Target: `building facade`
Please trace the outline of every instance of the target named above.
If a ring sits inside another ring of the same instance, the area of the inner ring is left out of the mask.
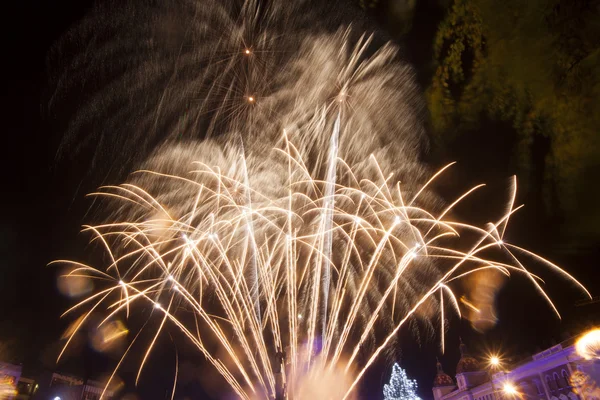
[[[32,379],[22,375],[22,366],[3,362],[0,362],[0,399],[5,400],[29,400],[36,393],[38,386],[36,382]]]
[[[468,354],[465,345],[461,343],[461,357],[456,369],[456,380],[445,374],[439,361],[437,367],[438,371],[434,382],[433,393],[435,400],[494,400],[517,397],[528,400],[600,400],[600,389],[596,387],[596,382],[600,382],[600,361],[586,360],[582,358],[576,353],[573,338],[534,355],[509,369],[497,372],[485,369],[477,359]]]
[[[54,372],[40,379],[40,390],[32,399],[49,400],[112,400],[115,396],[115,392],[111,389],[105,389],[105,385],[99,382],[90,379],[86,381],[80,378],[70,376]]]
[[[114,399],[116,394],[114,388],[106,388],[104,384],[90,379],[86,380],[79,378],[50,371],[43,373],[35,379],[29,378],[22,375],[22,366],[3,362],[0,362],[0,400],[37,400],[109,400]]]
[[[26,377],[25,378],[22,374],[17,385],[17,394],[15,398],[17,400],[27,400],[31,399],[36,392],[37,392],[38,386],[34,379]]]
[[[22,366],[3,362],[0,362],[0,398],[10,400],[14,399],[16,393],[16,387],[21,375],[22,370]]]

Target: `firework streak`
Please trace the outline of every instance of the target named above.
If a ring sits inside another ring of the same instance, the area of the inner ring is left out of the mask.
[[[95,312],[105,313],[100,325],[136,313],[149,321],[141,329],[154,332],[140,359],[139,378],[161,332],[173,328],[181,332],[216,369],[239,397],[246,399],[271,398],[284,391],[290,399],[321,398],[351,398],[365,372],[396,339],[399,330],[418,319],[440,327],[442,349],[446,308],[461,312],[452,288],[459,279],[484,270],[523,274],[556,311],[541,286],[542,280],[527,269],[520,257],[538,261],[587,292],[573,277],[552,263],[503,239],[515,207],[516,179],[512,184],[506,209],[498,221],[479,227],[452,218],[453,210],[482,184],[444,205],[431,188],[447,167],[432,175],[418,160],[424,141],[411,71],[398,60],[395,45],[374,46],[372,38],[342,24],[333,27],[313,26],[307,2],[262,4],[249,1],[235,6],[228,2],[179,1],[150,3],[141,11],[135,6],[116,11],[99,9],[106,18],[90,17],[74,32],[93,49],[77,55],[58,80],[55,100],[71,90],[68,77],[101,73],[112,82],[84,101],[71,125],[68,143],[80,143],[80,132],[100,137],[97,154],[115,157],[104,164],[128,166],[127,158],[143,166],[121,186],[104,186],[91,195],[102,199],[103,221],[83,229],[108,253],[108,264],[94,265],[58,260],[74,267],[66,277],[95,279],[97,291],[66,312],[80,314],[64,349]],[[115,369],[128,356],[138,334]]]

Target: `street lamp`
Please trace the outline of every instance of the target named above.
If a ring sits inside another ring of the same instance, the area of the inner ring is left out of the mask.
[[[505,382],[503,386],[503,393],[509,396],[514,396],[518,395],[518,391],[514,384],[513,384],[510,382]]]
[[[496,371],[497,373],[500,368],[502,363],[500,357],[497,355],[493,354],[489,356],[488,361],[488,366],[492,391],[493,393],[494,400],[498,399],[497,398],[496,393],[496,389],[494,383],[494,374]]]
[[[497,354],[490,354],[487,359],[488,371],[490,375],[490,379],[493,396],[494,400],[497,400],[497,391],[494,384],[494,374],[499,372],[503,370],[503,360],[501,356]],[[516,385],[509,381],[505,379],[509,378],[505,372],[502,379],[504,382],[500,390],[504,398],[509,397],[513,398],[520,395]]]
[[[488,353],[487,358],[487,366],[490,371],[494,371],[496,372],[500,371],[502,367],[504,362],[503,358],[500,354],[496,353]]]
[[[587,360],[600,359],[600,329],[596,328],[589,331],[582,335],[577,341],[575,346],[577,354]]]
[[[489,361],[490,366],[495,367],[495,368],[499,367],[501,362],[499,357],[495,355],[491,355]]]

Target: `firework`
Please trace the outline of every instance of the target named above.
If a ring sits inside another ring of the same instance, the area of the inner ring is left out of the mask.
[[[446,218],[450,210],[476,188],[469,190],[449,206],[436,213],[421,207],[420,195],[426,186],[411,197],[402,192],[401,187],[382,174],[378,180],[362,179],[329,147],[330,161],[336,164],[335,182],[331,170],[325,172],[329,180],[318,180],[306,169],[302,156],[283,132],[282,147],[275,150],[272,156],[288,167],[283,191],[288,195],[274,198],[251,185],[245,170],[248,161],[241,156],[226,172],[219,166],[196,162],[186,176],[148,170],[139,171],[138,183],[102,188],[93,196],[107,197],[118,218],[85,228],[109,253],[110,263],[100,268],[80,264],[69,276],[85,276],[107,282],[107,286],[71,309],[69,313],[87,306],[90,311],[104,309],[107,315],[100,326],[121,313],[128,314],[150,307],[154,310],[145,329],[155,329],[154,340],[148,345],[140,366],[140,374],[160,332],[168,326],[178,328],[222,375],[241,398],[274,397],[278,386],[287,388],[290,398],[300,398],[308,378],[314,391],[316,377],[338,374],[348,382],[341,397],[349,397],[366,369],[419,309],[436,297],[443,325],[446,299],[460,313],[458,302],[451,289],[453,282],[481,270],[493,269],[508,275],[512,272],[524,274],[548,301],[537,276],[528,271],[516,255],[523,254],[539,260],[585,289],[559,267],[503,239],[513,208],[516,184],[505,216],[483,228]],[[217,356],[206,341],[218,340],[221,356]],[[495,253],[508,255],[512,263],[503,262]],[[375,158],[371,158],[372,168],[381,171]],[[338,119],[331,134],[337,136]]]
[[[340,157],[352,164],[374,154],[381,164],[403,177],[404,185],[420,182],[424,172],[419,157],[426,146],[421,121],[423,106],[410,66],[401,60],[396,45],[384,43],[358,19],[351,18],[352,8],[343,1],[324,1],[177,0],[164,3],[146,1],[126,2],[103,2],[55,47],[51,55],[59,69],[52,74],[55,88],[48,107],[57,115],[69,118],[69,128],[59,154],[67,156],[83,148],[94,148],[91,171],[97,176],[112,170],[129,174],[165,143],[175,145],[212,137],[222,148],[243,145],[246,156],[267,153],[280,142],[282,129],[286,129],[291,140],[303,153],[309,170],[314,173],[325,164],[333,120],[339,109],[343,110],[338,152]]]
[[[132,159],[143,166],[122,185],[101,187],[93,196],[103,199],[101,221],[83,228],[105,250],[109,261],[105,266],[61,261],[72,265],[67,278],[96,280],[93,293],[66,312],[80,314],[66,341],[66,350],[75,334],[98,312],[104,313],[97,332],[135,333],[114,373],[145,331],[153,332],[140,359],[138,379],[162,331],[175,328],[187,338],[242,399],[273,398],[285,392],[289,398],[351,398],[363,374],[393,342],[401,328],[417,320],[439,326],[443,344],[445,314],[449,308],[460,314],[460,306],[452,289],[457,281],[483,270],[523,274],[556,311],[537,277],[517,258],[524,255],[541,262],[587,291],[572,277],[552,263],[505,240],[504,235],[511,215],[515,212],[516,180],[512,186],[506,211],[496,222],[480,227],[452,218],[452,210],[482,185],[470,189],[445,206],[430,188],[447,168],[429,176],[418,159],[424,143],[411,71],[399,61],[394,45],[373,46],[374,37],[342,23],[313,24],[314,16],[324,11],[307,2],[201,2],[185,0],[105,9],[84,21],[74,33],[92,48],[77,55],[59,78],[53,102],[73,88],[67,77],[101,75],[110,81],[85,100],[70,127],[70,142],[81,143],[80,132],[99,137],[97,160],[106,153],[128,173]],[[101,328],[133,313],[149,321],[138,331]]]

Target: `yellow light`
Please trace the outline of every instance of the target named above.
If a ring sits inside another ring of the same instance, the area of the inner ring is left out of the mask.
[[[494,355],[490,357],[489,361],[490,365],[496,367],[500,365],[500,358],[498,356]]]
[[[587,332],[578,339],[575,346],[577,354],[584,358],[588,360],[600,358],[600,328],[596,328]]]
[[[513,396],[518,394],[518,392],[516,388],[512,383],[508,382],[504,384],[503,389],[504,393],[508,395],[512,395]]]
[[[461,296],[460,301],[463,304],[470,309],[477,313],[481,313],[481,310],[478,308],[473,304],[467,300],[465,296]]]
[[[254,102],[255,99],[253,98],[255,97],[249,96],[248,99],[249,102]]]
[[[244,53],[247,55],[250,55],[251,53],[252,52],[248,49],[245,49]]]

